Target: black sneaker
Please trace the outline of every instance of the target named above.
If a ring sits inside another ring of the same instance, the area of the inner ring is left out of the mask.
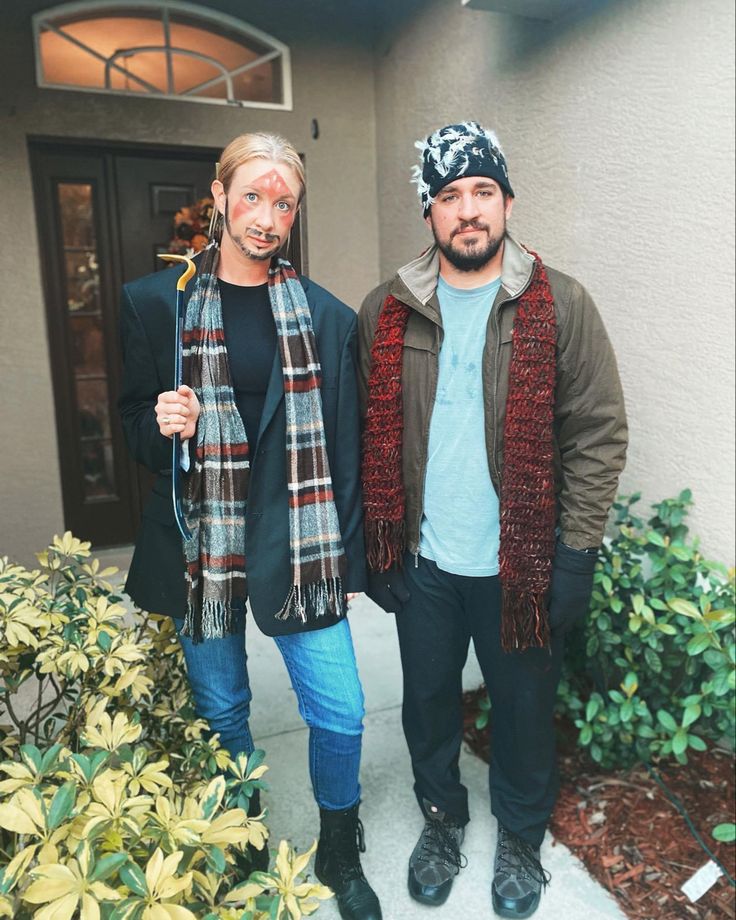
[[[536,910],[539,904],[542,890],[549,884],[551,876],[542,866],[540,860],[540,852],[515,834],[498,824],[498,839],[494,865],[494,877],[492,885],[492,902],[495,913],[501,917],[522,920],[531,916]]]
[[[460,850],[464,837],[464,827],[426,800],[424,800],[425,826],[409,860],[408,887],[412,898],[421,903],[432,906],[442,905],[448,898],[455,877],[468,862]]]

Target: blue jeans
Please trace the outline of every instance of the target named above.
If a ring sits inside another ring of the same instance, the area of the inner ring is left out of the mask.
[[[348,809],[360,800],[359,771],[364,710],[364,701],[348,621],[344,619],[331,627],[274,638],[284,660],[297,698],[300,714],[309,728],[309,768],[315,799],[320,807],[329,810]],[[236,633],[220,639],[209,639],[195,645],[189,637],[179,635],[185,658],[188,676],[198,715],[207,720],[212,731],[219,733],[221,744],[234,756],[241,752],[250,753],[255,748],[248,724],[252,695],[248,675],[245,642],[245,616],[240,616]]]

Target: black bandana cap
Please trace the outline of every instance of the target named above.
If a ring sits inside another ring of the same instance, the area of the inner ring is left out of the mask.
[[[509,196],[515,197],[509,181],[506,161],[498,139],[494,132],[473,121],[468,121],[460,124],[449,125],[437,130],[424,141],[418,141],[414,144],[421,152],[421,165],[414,165],[412,182],[416,182],[425,217],[427,216],[435,197],[442,187],[459,178],[481,176],[494,179]]]

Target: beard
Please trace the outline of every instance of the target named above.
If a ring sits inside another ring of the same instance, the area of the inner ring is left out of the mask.
[[[501,233],[497,236],[493,236],[488,225],[478,222],[471,222],[461,225],[451,236],[448,241],[439,240],[433,224],[432,228],[434,237],[439,249],[451,264],[460,271],[467,272],[481,271],[496,255],[502,244],[506,234],[505,218]],[[487,234],[486,243],[476,242],[467,245],[461,241],[458,245],[455,241],[458,231],[472,228]]]
[[[268,234],[257,231],[247,230],[244,235],[233,232],[229,218],[228,207],[228,203],[226,200],[225,205],[224,222],[225,230],[233,242],[242,253],[248,258],[257,261],[265,261],[269,260],[277,253],[281,246],[281,240],[279,236],[275,234]],[[249,235],[267,241],[271,241],[274,243],[273,247],[265,250],[255,249],[250,249],[247,245],[247,240]]]

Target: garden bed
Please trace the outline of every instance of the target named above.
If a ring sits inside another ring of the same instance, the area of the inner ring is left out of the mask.
[[[591,761],[586,751],[576,745],[576,728],[558,719],[558,740],[562,785],[550,828],[555,838],[570,848],[584,863],[589,872],[615,897],[626,915],[637,920],[676,920],[695,917],[704,920],[719,920],[736,917],[736,891],[723,876],[697,903],[691,903],[680,888],[709,859],[691,834],[684,819],[643,765],[624,770],[604,771]],[[688,751],[688,765],[669,762],[658,770],[669,790],[680,800],[703,839],[732,876],[736,875],[733,844],[719,843],[709,833],[716,824],[734,820],[734,756],[728,752],[713,750],[701,753]],[[486,697],[485,687],[465,694],[465,740],[475,754],[489,761],[488,731],[474,727],[480,701]]]

